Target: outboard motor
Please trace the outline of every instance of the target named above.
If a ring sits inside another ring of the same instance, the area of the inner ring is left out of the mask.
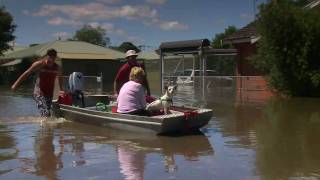
[[[72,93],[73,103],[76,105],[80,104],[77,102],[81,101],[82,108],[83,107],[85,107],[83,91],[84,78],[82,73],[80,72],[73,72],[69,77],[69,88],[71,95]]]

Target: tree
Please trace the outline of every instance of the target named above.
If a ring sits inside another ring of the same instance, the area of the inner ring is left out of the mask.
[[[98,26],[99,27],[93,27],[89,25],[84,25],[81,29],[76,31],[76,33],[74,37],[75,40],[83,41],[97,45],[106,47],[107,43],[110,43],[110,39],[107,37],[104,29]]]
[[[132,43],[130,42],[124,42],[118,47],[113,47],[114,49],[122,52],[126,52],[128,50],[135,50],[136,52],[140,52],[140,49]]]
[[[260,15],[257,21],[257,25],[258,31],[261,37],[259,41],[257,53],[252,59],[252,61],[257,68],[263,72],[264,72],[269,81],[269,85],[276,90],[282,93],[297,96],[320,96],[320,43],[320,12],[315,10],[304,9],[289,0],[284,0],[280,1],[273,1],[260,7]]]
[[[237,30],[238,29],[234,26],[228,26],[223,33],[219,33],[215,35],[214,39],[213,37],[212,46],[214,48],[232,48],[232,46],[228,44],[223,45],[222,42],[223,39],[232,34],[236,32]]]
[[[14,40],[15,38],[15,36],[13,34],[14,31],[16,27],[17,26],[13,24],[13,18],[10,13],[6,11],[4,7],[0,7],[0,54],[1,56],[3,52],[11,48],[11,46],[7,43]]]

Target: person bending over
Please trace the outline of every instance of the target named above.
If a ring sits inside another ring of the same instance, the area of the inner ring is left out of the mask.
[[[145,74],[144,70],[140,67],[133,67],[131,70],[129,77],[129,81],[124,84],[121,88],[119,94],[117,98],[117,105],[118,103],[117,112],[119,113],[135,115],[149,116],[149,111],[145,110],[146,106],[145,91],[144,86],[143,88],[142,83],[145,78]]]
[[[15,82],[11,87],[12,90],[15,91],[22,81],[23,81],[34,72],[38,73],[37,74],[37,78],[35,84],[34,91],[33,95],[41,116],[44,117],[50,117],[50,111],[51,107],[54,88],[55,80],[56,77],[61,74],[61,70],[58,64],[54,63],[57,57],[57,51],[54,49],[49,49],[46,54],[46,56],[39,60],[33,63]],[[62,90],[62,80],[61,75],[59,81],[60,90]]]

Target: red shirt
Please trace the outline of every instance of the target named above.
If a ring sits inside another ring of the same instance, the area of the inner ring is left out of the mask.
[[[48,62],[44,60],[43,62],[43,66],[39,71],[38,77],[35,89],[37,89],[39,90],[34,92],[39,92],[40,89],[40,94],[47,97],[52,97],[53,95],[55,79],[58,73],[58,70],[59,66],[55,63],[50,66],[46,63]]]
[[[120,90],[123,85],[124,84],[129,81],[129,77],[132,67],[143,67],[141,68],[145,69],[144,66],[139,63],[135,61],[136,62],[133,62],[129,64],[128,62],[123,65],[122,66],[119,70],[115,78],[115,82],[116,82],[118,86],[115,88],[117,88],[116,90],[118,94]]]

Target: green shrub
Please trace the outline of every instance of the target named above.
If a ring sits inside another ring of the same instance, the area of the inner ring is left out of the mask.
[[[254,64],[260,71],[264,72],[269,81],[269,85],[276,90],[282,93],[295,96],[320,96],[320,13],[319,11],[302,8],[299,6],[288,0],[283,0],[279,1],[273,1],[267,4],[260,5],[260,14],[257,21],[257,25],[258,31],[261,37],[259,41],[257,53],[252,59]]]

